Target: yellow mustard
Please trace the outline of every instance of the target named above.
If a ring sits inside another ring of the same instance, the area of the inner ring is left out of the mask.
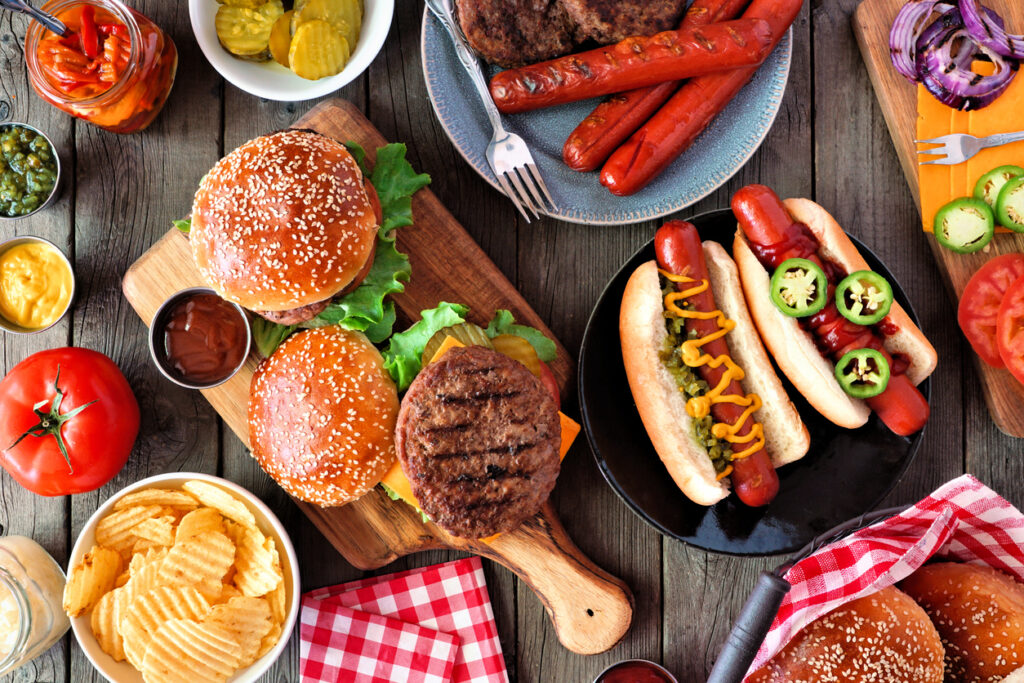
[[[689,399],[686,405],[687,414],[696,419],[709,415],[712,405],[719,403],[730,403],[746,408],[733,425],[725,423],[713,423],[712,435],[729,443],[746,447],[732,455],[733,462],[748,457],[764,447],[765,441],[762,424],[754,421],[747,436],[737,436],[743,426],[762,405],[761,397],[752,393],[745,396],[723,395],[732,380],[741,381],[746,373],[727,355],[712,356],[702,351],[701,347],[712,341],[723,337],[735,327],[735,322],[727,318],[721,310],[702,312],[680,308],[676,302],[706,291],[710,287],[707,280],[696,281],[684,275],[675,275],[660,269],[660,273],[670,281],[676,283],[693,284],[691,288],[667,294],[664,299],[664,305],[669,314],[683,319],[716,320],[719,330],[709,335],[685,341],[681,346],[680,354],[684,364],[692,368],[707,365],[715,369],[724,365],[726,369],[717,385],[702,396]],[[734,466],[730,465],[717,475],[717,479],[722,479],[732,472]]]
[[[63,314],[69,303],[72,287],[72,274],[61,254],[53,247],[44,243],[24,243],[12,247],[0,254],[0,315],[11,323],[30,330],[40,329],[54,323]]]

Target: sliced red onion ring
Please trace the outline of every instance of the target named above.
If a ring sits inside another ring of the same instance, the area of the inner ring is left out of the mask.
[[[989,10],[982,14],[976,0],[960,0],[960,10],[962,14],[965,27],[976,43],[1001,56],[1020,60],[1024,58],[1024,36],[1007,34],[1003,26],[1003,22]]]
[[[919,82],[915,64],[917,39],[927,25],[927,20],[935,11],[943,15],[955,9],[952,5],[941,3],[937,0],[912,0],[903,6],[894,21],[890,34],[890,51],[892,63],[899,73],[913,82]]]
[[[970,32],[960,23],[959,11],[946,15],[935,22],[924,31],[918,41],[916,53],[916,66],[923,85],[942,103],[961,110],[976,110],[988,105],[1004,92],[1016,75],[1019,64],[1014,60],[1007,61],[984,46],[977,45],[972,41]],[[983,76],[970,70],[976,48],[991,59],[996,68],[991,76]]]

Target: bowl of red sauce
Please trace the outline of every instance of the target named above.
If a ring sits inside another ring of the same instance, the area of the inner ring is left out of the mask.
[[[595,678],[594,683],[678,683],[677,679],[666,669],[657,663],[641,659],[632,659],[618,662],[608,667]]]
[[[150,326],[149,343],[151,356],[162,374],[177,385],[192,389],[207,389],[220,385],[236,374],[245,364],[252,342],[250,323],[244,309],[219,297],[212,289],[196,287],[179,291],[167,299],[156,312]]]

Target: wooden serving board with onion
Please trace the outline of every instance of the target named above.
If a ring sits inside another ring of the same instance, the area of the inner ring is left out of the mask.
[[[391,500],[378,487],[362,498],[344,507],[324,508],[299,502],[301,509],[350,563],[363,570],[375,569],[411,553],[432,548],[452,548],[487,557],[506,566],[529,585],[545,605],[562,645],[579,654],[596,654],[615,646],[631,623],[633,598],[626,584],[595,566],[570,540],[550,504],[516,530],[485,543],[453,537],[433,525],[423,523],[415,510],[404,502]],[[404,292],[394,297],[400,322],[417,320],[421,310],[435,307],[439,301],[459,302],[471,307],[470,320],[484,324],[499,307],[510,310],[520,322],[538,328],[554,340],[553,334],[507,279],[428,188],[413,196],[414,225],[398,229],[398,249],[410,255],[413,275]],[[173,228],[130,267],[122,282],[125,296],[148,326],[160,304],[175,291],[204,284],[193,263],[186,235]],[[336,98],[319,105],[294,124],[295,128],[311,129],[341,141],[353,140],[365,148],[372,164],[374,150],[387,141],[351,103]],[[254,351],[243,370],[223,385],[202,392],[241,441],[247,442],[247,405],[250,382],[260,357]],[[558,342],[558,358],[550,364],[564,394],[573,374],[573,364],[565,348]]]
[[[889,34],[894,19],[906,0],[864,0],[857,8],[853,21],[854,31],[873,86],[895,146],[903,171],[919,209],[921,205],[921,191],[918,178],[918,147],[915,143],[917,122],[917,88],[900,75],[890,63]],[[1006,434],[1024,438],[1024,388],[1007,370],[992,368],[978,358],[976,354],[972,354],[979,374],[987,406],[997,427]],[[972,254],[957,254],[940,246],[932,234],[925,233],[953,300],[957,302],[971,276],[986,262],[997,255],[1024,251],[1024,234],[998,232],[985,250]],[[1024,3],[1019,0],[984,0],[983,4],[999,13],[1004,18],[1008,30],[1024,32]],[[1024,118],[1018,118],[1016,122],[1009,122],[1006,132],[1024,129]]]

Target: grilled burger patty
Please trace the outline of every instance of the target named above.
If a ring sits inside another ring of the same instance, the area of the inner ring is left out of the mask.
[[[458,20],[470,45],[489,62],[507,67],[524,65],[563,55],[571,51],[575,44],[572,25],[564,8],[558,0],[456,0]]]
[[[525,366],[495,351],[482,347],[451,348],[440,360],[425,367],[411,385],[402,402],[396,432],[396,448],[404,470],[420,507],[436,524],[457,537],[480,538],[514,529],[539,510],[552,491],[559,471],[560,422],[554,401],[542,384]]]
[[[634,35],[648,35],[676,28],[686,8],[687,0],[456,0],[458,20],[469,43],[486,61],[505,67],[522,66],[568,54],[588,39],[602,44],[614,43]]]

